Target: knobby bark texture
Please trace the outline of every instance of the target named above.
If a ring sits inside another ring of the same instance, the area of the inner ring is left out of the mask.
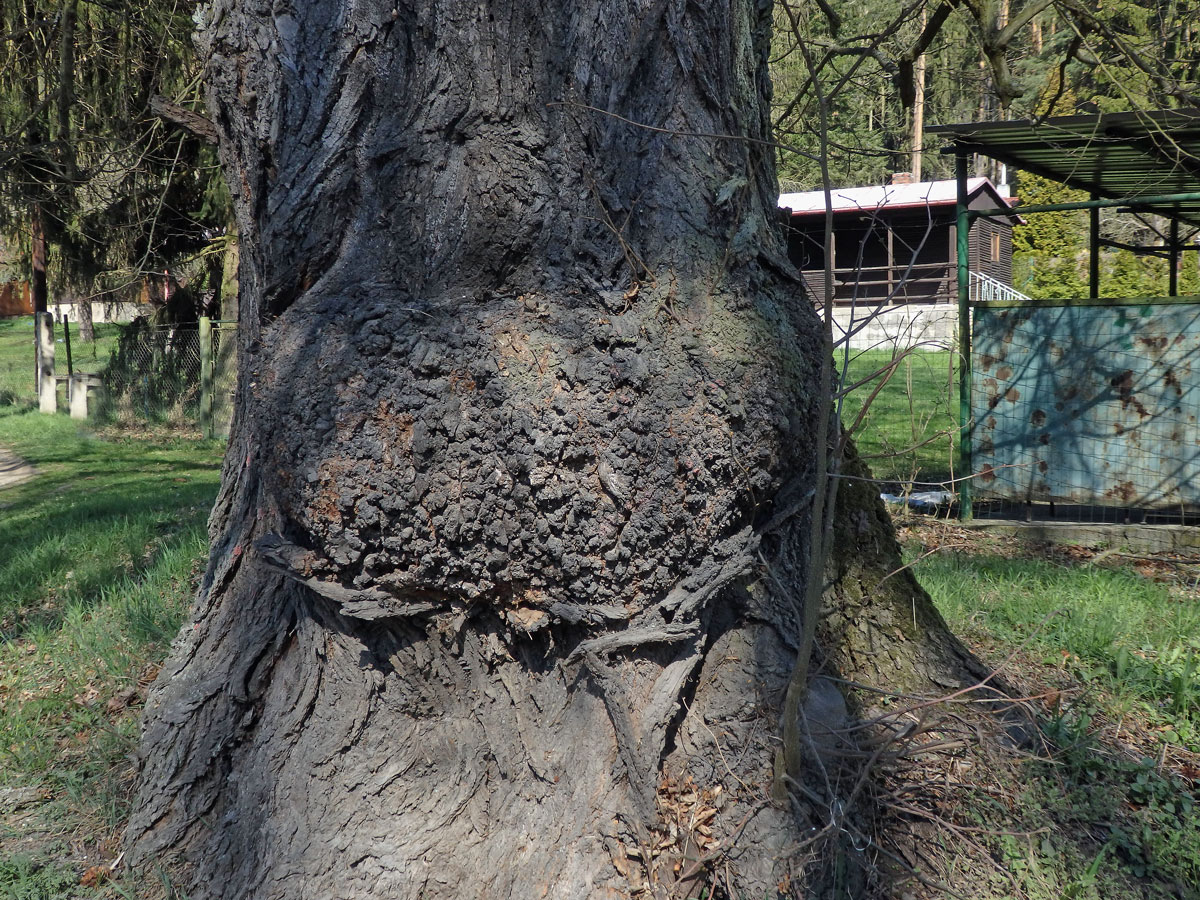
[[[127,837],[135,858],[177,852],[192,863],[192,898],[579,897],[698,892],[715,861],[734,891],[760,897],[796,885],[795,810],[769,802],[781,694],[792,666],[807,566],[821,331],[773,228],[776,189],[769,147],[766,1],[582,0],[558,10],[515,0],[484,3],[315,0],[297,4],[218,0],[206,13],[210,105],[237,208],[240,243],[241,387],[221,493],[212,520],[213,553],[194,610],[156,686],[145,721],[140,792]],[[704,816],[706,835],[670,827],[691,811]]]

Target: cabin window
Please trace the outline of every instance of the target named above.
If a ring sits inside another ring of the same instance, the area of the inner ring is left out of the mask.
[[[990,236],[990,251],[989,260],[992,262],[998,262],[1000,259],[1000,252],[1001,234],[997,231],[993,231]]]

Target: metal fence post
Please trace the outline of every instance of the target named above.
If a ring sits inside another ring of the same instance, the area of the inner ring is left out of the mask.
[[[199,322],[200,382],[200,424],[204,437],[209,438],[214,436],[213,421],[213,363],[212,340],[212,320],[208,317],[200,317]]]
[[[968,522],[973,517],[972,474],[971,379],[971,321],[970,284],[969,199],[967,189],[968,158],[964,150],[958,149],[956,155],[957,200],[956,231],[958,321],[959,379],[959,431],[957,484],[959,501],[959,519]]]
[[[55,349],[53,321],[53,314],[49,312],[36,312],[35,317],[37,390],[39,401],[39,410],[43,413],[54,414],[57,410],[57,389],[55,377]]]

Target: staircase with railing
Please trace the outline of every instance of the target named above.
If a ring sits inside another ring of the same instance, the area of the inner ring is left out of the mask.
[[[1007,284],[989,275],[975,271],[970,271],[969,298],[971,303],[986,302],[1003,302],[1018,305],[1029,305],[1034,302],[1031,298]]]

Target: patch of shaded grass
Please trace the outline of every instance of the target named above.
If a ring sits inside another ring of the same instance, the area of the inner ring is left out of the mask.
[[[70,891],[77,885],[78,879],[71,871],[59,866],[39,864],[28,856],[18,856],[7,859],[0,859],[0,900],[52,900],[70,895]]]
[[[33,627],[53,628],[70,608],[93,606],[127,578],[139,579],[160,565],[159,557],[178,535],[202,529],[219,481],[220,443],[102,441],[88,435],[67,417],[0,412],[0,443],[25,457],[42,474],[34,480],[0,494],[0,639],[14,640]]]
[[[1200,691],[1195,690],[1195,659],[1200,650],[1200,607],[1182,600],[1169,589],[1123,568],[1114,569],[1091,565],[1070,567],[1050,560],[969,554],[935,554],[917,564],[916,573],[953,629],[960,634],[984,634],[990,641],[1015,648],[1025,642],[1055,665],[1070,667],[1074,675],[1086,683],[1100,683],[1117,698],[1151,702],[1173,721],[1179,715],[1189,720],[1200,712]]]
[[[1195,682],[1200,610],[1182,587],[1158,583],[1125,566],[1069,563],[1040,546],[971,546],[971,538],[955,533],[960,549],[919,558],[913,568],[953,629],[993,666],[1008,662],[1001,675],[1029,699],[1050,753],[1026,760],[1018,774],[1023,787],[1006,808],[989,814],[987,804],[977,805],[983,825],[996,830],[989,842],[1006,876],[979,896],[1027,896],[1033,898],[1200,897],[1200,697]]]
[[[0,803],[0,898],[133,896],[111,880],[93,888],[78,884],[83,869],[115,858],[118,831],[127,815],[141,700],[187,611],[207,546],[206,519],[217,489],[223,444],[213,442],[99,440],[83,432],[67,417],[0,411],[0,444],[20,453],[40,471],[36,479],[0,492],[0,757],[0,789],[38,791],[33,807],[20,813],[20,828],[45,836],[30,851]],[[63,873],[70,875],[70,891],[60,890]]]

